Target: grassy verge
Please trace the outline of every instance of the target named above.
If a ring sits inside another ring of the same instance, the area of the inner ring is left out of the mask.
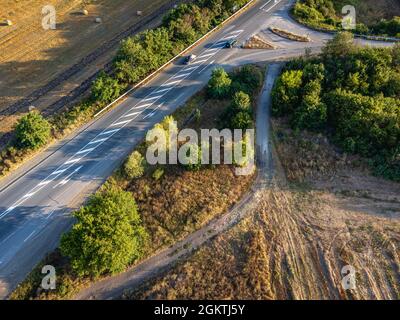
[[[212,219],[222,214],[235,204],[250,187],[254,178],[254,175],[242,176],[235,175],[235,165],[224,165],[204,166],[198,171],[188,170],[180,165],[167,165],[147,166],[143,175],[138,178],[130,179],[125,176],[123,164],[108,180],[103,188],[113,185],[131,193],[137,204],[143,225],[149,235],[149,240],[145,246],[143,259],[172,244],[205,225]],[[57,250],[51,254],[32,271],[25,281],[18,286],[11,296],[11,299],[63,299],[70,298],[82,288],[94,281],[91,277],[78,277],[71,267],[70,261]],[[230,96],[216,99],[210,98],[206,90],[202,90],[191,98],[184,107],[180,108],[172,115],[178,123],[178,127],[191,128],[196,130],[216,128],[220,126],[222,117],[226,116],[227,112],[231,107],[232,101]],[[53,265],[57,271],[57,289],[50,291],[41,290],[41,267],[48,264]],[[231,75],[234,80],[232,84],[232,90],[247,88],[248,84],[253,82],[242,83],[239,76],[244,68],[240,68]],[[255,82],[259,85],[253,88],[251,110],[255,110],[255,103],[263,82],[261,77]],[[135,151],[145,154],[146,146],[144,142],[135,147]],[[255,67],[251,71],[259,70],[257,75],[261,75],[261,69]],[[161,171],[160,175],[154,174]]]

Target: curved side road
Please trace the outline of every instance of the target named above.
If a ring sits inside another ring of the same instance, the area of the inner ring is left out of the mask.
[[[210,239],[239,222],[242,218],[256,209],[258,203],[260,190],[268,186],[272,178],[272,158],[269,145],[270,144],[269,129],[269,115],[271,91],[275,80],[279,74],[280,68],[280,64],[272,64],[268,69],[263,89],[258,104],[256,124],[257,135],[256,139],[257,159],[258,165],[256,181],[250,190],[233,209],[221,217],[212,221],[206,226],[195,232],[186,238],[167,249],[140,263],[128,271],[118,275],[104,279],[81,291],[75,298],[76,300],[99,299],[103,300],[110,299],[119,299],[125,291],[133,288],[161,273],[179,261],[179,259],[186,256]]]

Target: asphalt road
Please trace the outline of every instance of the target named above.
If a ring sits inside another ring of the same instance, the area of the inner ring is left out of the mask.
[[[318,51],[322,45],[331,36],[308,31],[288,20],[287,13],[290,3],[294,0],[259,0],[245,12],[225,25],[191,51],[199,57],[195,62],[187,66],[182,64],[182,59],[177,60],[146,85],[136,90],[120,105],[92,122],[40,155],[0,182],[0,298],[6,298],[11,291],[46,254],[57,246],[61,234],[68,229],[73,221],[70,212],[75,209],[95,190],[99,187],[112,172],[126,157],[154,124],[183,104],[208,81],[212,67],[219,66],[230,69],[238,65],[251,62],[272,61],[304,54],[305,43],[287,41],[272,34],[268,36],[278,44],[279,49],[271,51],[260,50],[224,49],[225,42],[229,39],[237,39],[239,45],[256,32],[268,29],[269,25],[291,27],[302,33],[310,32],[313,42],[305,45]]]

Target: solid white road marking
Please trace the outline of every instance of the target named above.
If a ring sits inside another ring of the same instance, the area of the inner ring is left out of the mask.
[[[25,242],[32,237],[35,232],[36,231],[32,231],[28,236],[29,237],[25,238],[24,242]]]
[[[66,165],[75,163],[80,161],[82,158],[75,158],[77,159],[73,159],[68,161],[64,163]]]
[[[77,152],[76,155],[83,154],[84,153],[93,151],[95,148],[87,148],[89,149],[84,149]]]
[[[116,128],[118,129],[114,129],[103,132],[98,135],[98,136],[107,135],[113,133],[114,133],[120,130],[120,128]]]
[[[262,10],[272,1],[274,0],[270,0],[268,1],[259,8],[260,9]]]
[[[66,177],[59,183],[55,186],[54,185],[53,189],[59,186],[62,186],[66,184],[71,180],[72,176],[80,170],[83,166],[81,166],[77,168],[71,173]]]
[[[175,79],[179,78],[184,77],[190,74],[189,72],[181,74],[180,74],[171,78],[171,79]],[[159,92],[161,91],[156,91]],[[163,90],[165,90],[164,88]]]
[[[95,140],[94,140],[88,143],[87,145],[90,145],[95,144],[101,142],[103,142],[109,139],[110,138],[103,138]]]
[[[140,112],[134,112],[123,116],[122,118],[126,118],[142,113]]]
[[[261,9],[265,12],[269,12],[271,10],[282,1],[280,0],[274,0],[274,4],[270,7],[267,9]]]

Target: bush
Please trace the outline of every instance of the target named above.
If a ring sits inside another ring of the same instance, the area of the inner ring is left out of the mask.
[[[240,91],[235,93],[232,102],[232,108],[235,110],[239,111],[243,111],[250,112],[251,110],[251,101],[250,96],[242,91]]]
[[[251,115],[247,112],[239,112],[232,118],[231,123],[231,128],[234,129],[240,129],[245,130],[253,127],[253,121]]]
[[[102,103],[106,103],[110,102],[118,97],[119,97],[121,91],[121,87],[118,81],[110,76],[109,76],[103,71],[101,71],[98,77],[93,83],[91,90],[92,90],[92,97],[97,101]]]
[[[161,168],[157,168],[153,173],[152,177],[157,181],[161,179],[162,178],[164,174],[164,170]]]
[[[228,95],[230,91],[230,87],[232,82],[229,76],[226,71],[222,68],[216,68],[212,71],[212,75],[210,81],[209,79],[208,87],[208,91],[209,95],[213,98],[219,99],[224,98]]]
[[[299,107],[295,112],[293,117],[292,122],[293,127],[303,129],[318,130],[322,129],[326,126],[327,120],[327,109],[326,105],[322,102],[320,97],[321,91],[321,83],[317,80],[312,80],[305,86],[302,101]]]
[[[129,264],[140,258],[143,254],[143,249],[148,236],[142,225],[135,201],[130,193],[118,188],[114,186],[107,188],[91,197],[87,205],[74,213],[77,223],[73,226],[72,230],[62,236],[60,247],[62,254],[69,257],[72,269],[80,276],[89,276],[96,277],[108,273],[112,274],[123,271]]]
[[[299,70],[290,70],[284,72],[279,78],[276,83],[272,93],[272,111],[273,115],[277,116],[290,115],[294,110],[298,104],[300,99],[300,88],[302,87],[303,81],[302,83],[303,72]]]
[[[139,177],[143,176],[145,170],[145,166],[146,162],[144,158],[138,151],[134,151],[128,158],[125,163],[123,168],[126,178],[131,179],[139,178]]]
[[[189,171],[198,171],[201,169],[202,165],[201,160],[202,162],[202,149],[198,145],[194,144],[190,146],[194,154],[192,155],[187,154],[188,158],[190,156],[188,163],[184,165],[185,169]]]
[[[243,91],[249,95],[253,95],[257,89],[261,87],[263,80],[263,75],[259,68],[253,65],[246,65],[236,70],[232,75],[232,93],[239,91]]]
[[[51,127],[48,121],[41,116],[38,112],[33,111],[24,116],[19,119],[17,123],[15,128],[16,140],[17,146],[21,148],[32,149],[37,149],[46,144],[50,137],[51,131]]]

